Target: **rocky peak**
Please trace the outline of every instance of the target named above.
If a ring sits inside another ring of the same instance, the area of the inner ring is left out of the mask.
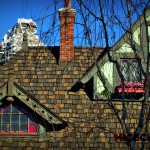
[[[39,37],[36,35],[37,31],[37,26],[35,22],[31,19],[27,19],[21,18],[23,19],[18,19],[18,21],[16,25],[4,35],[3,40],[0,44],[0,61],[7,61],[9,59],[19,51],[22,49],[23,35],[26,31],[28,38],[28,46],[41,46],[45,45],[41,42],[40,41]]]

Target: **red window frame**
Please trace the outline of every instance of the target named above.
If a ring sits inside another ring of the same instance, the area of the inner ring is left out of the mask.
[[[0,107],[0,135],[13,135],[11,134],[20,135],[37,135],[38,133],[38,122],[37,124],[35,113],[29,109],[24,105],[17,102],[10,103],[6,101],[3,101],[3,103]]]
[[[124,92],[127,93],[144,93],[145,92],[144,89],[144,84],[141,82],[135,82],[137,83],[131,82],[127,82],[129,83],[124,83],[125,87],[124,88]],[[118,92],[120,93],[123,92],[122,87],[122,83],[120,83],[118,88]]]
[[[130,81],[130,79],[129,81],[130,77],[128,77],[133,75],[131,72],[135,69],[132,69],[133,65],[132,67],[132,61],[134,65],[135,62],[138,63],[138,61],[134,58],[127,58],[129,59],[124,58],[126,59],[121,59],[122,63],[121,61],[121,69],[123,72],[123,66],[122,64],[124,64],[125,63],[127,63],[126,65],[127,65],[126,68],[127,66],[129,70],[127,71],[128,70],[124,71],[128,73],[128,76],[127,74],[128,81],[125,80],[124,85],[124,92],[127,93],[142,93],[146,92],[144,90],[144,86],[142,82],[141,81],[141,71],[139,70],[138,78],[136,79],[134,80],[136,81]],[[122,83],[119,83],[118,87],[118,91],[119,93],[123,92],[122,87]],[[139,67],[136,69],[140,69]],[[122,62],[125,61],[124,62],[124,63]],[[128,65],[128,63],[128,61],[129,63]],[[137,65],[139,64],[137,64],[135,64]]]

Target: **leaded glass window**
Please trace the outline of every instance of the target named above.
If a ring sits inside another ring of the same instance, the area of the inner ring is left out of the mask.
[[[135,59],[122,59],[121,66],[122,73],[124,77],[126,83],[127,82],[140,82],[141,80],[141,73],[139,64],[137,60]]]

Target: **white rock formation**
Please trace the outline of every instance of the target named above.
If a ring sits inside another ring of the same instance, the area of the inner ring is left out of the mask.
[[[40,40],[38,36],[36,35],[37,31],[37,26],[35,22],[31,19],[27,19],[21,18],[23,19],[18,19],[18,23],[10,30],[8,30],[8,31],[3,38],[3,40],[0,44],[0,52],[1,54],[0,61],[5,61],[9,59],[19,51],[22,49],[23,35],[26,32],[28,36],[28,46],[43,46],[44,44],[40,42]]]

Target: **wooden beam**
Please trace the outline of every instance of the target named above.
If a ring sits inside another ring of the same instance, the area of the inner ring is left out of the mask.
[[[113,87],[105,76],[103,72],[102,73],[101,69],[98,69],[97,75],[100,80],[101,80],[104,85],[104,88],[106,86],[105,90],[107,90],[110,92],[112,92],[113,89],[114,91]],[[112,90],[110,91],[108,90]],[[112,74],[113,74],[113,73],[112,72]],[[106,88],[107,88],[108,89],[106,89]]]
[[[3,85],[5,86],[0,87],[0,101],[5,97],[7,96],[7,84]]]
[[[13,70],[10,70],[8,74],[9,75],[8,86],[8,92],[7,96],[11,97],[12,95],[13,97],[13,89],[14,85],[13,87],[14,78],[14,74]]]
[[[51,124],[61,124],[65,122],[63,121],[46,107],[38,102],[39,101],[35,99],[35,98],[25,91],[25,90],[15,83],[14,85],[14,89],[13,92],[14,96],[15,96],[26,105],[34,111],[48,122]]]

